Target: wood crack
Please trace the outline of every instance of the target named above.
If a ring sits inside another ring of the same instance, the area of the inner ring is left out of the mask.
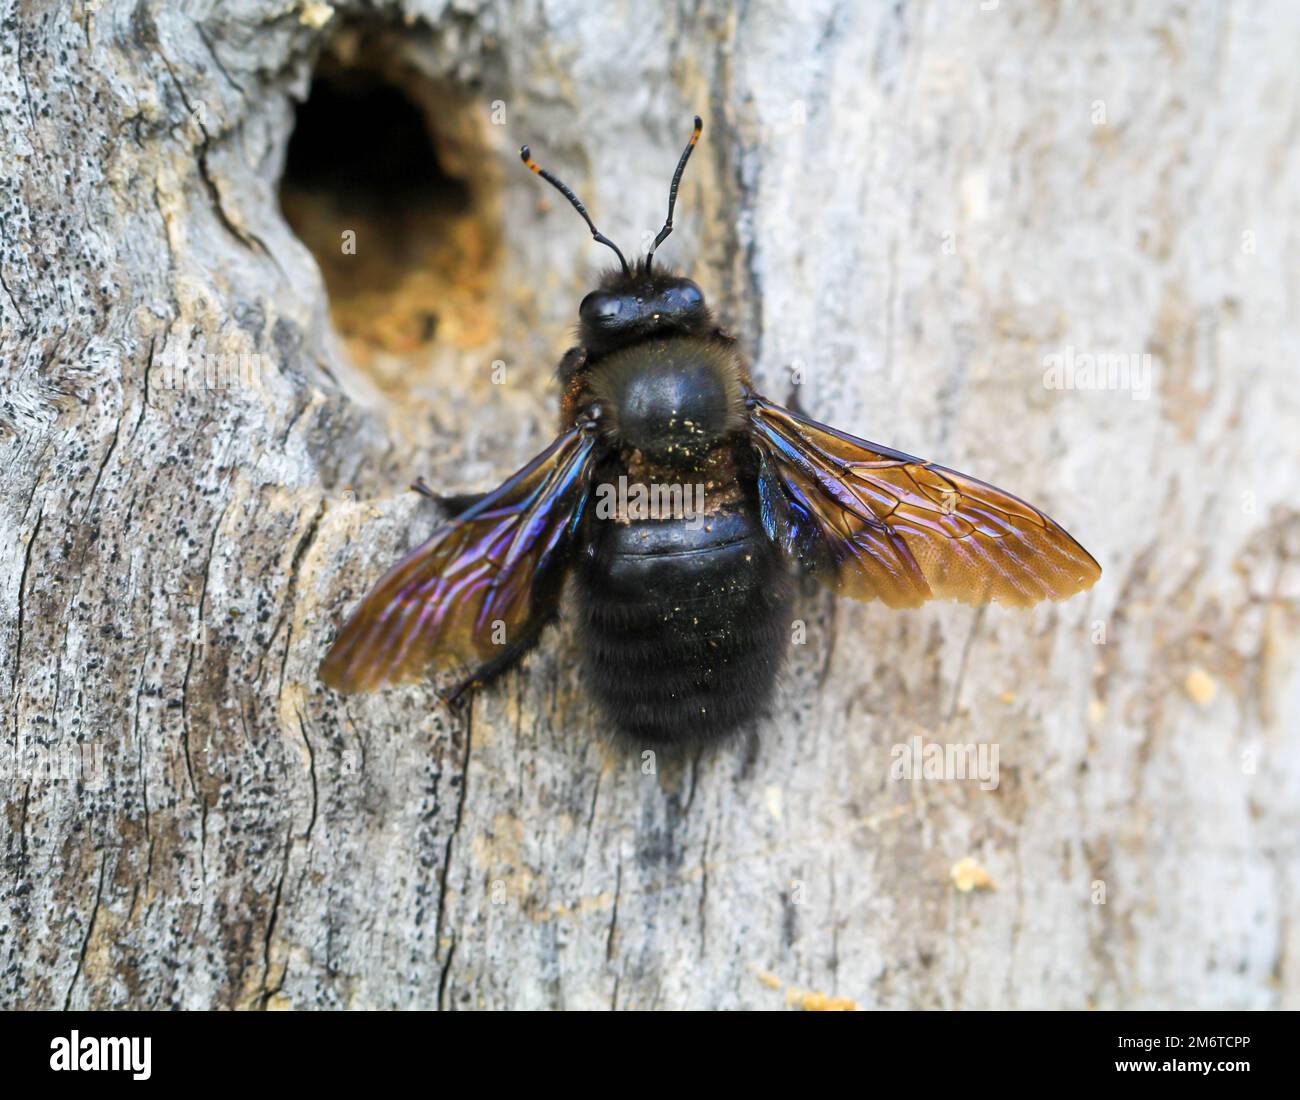
[[[453,846],[462,825],[468,784],[469,763],[472,744],[474,701],[472,697],[465,709],[465,748],[461,764],[461,776],[455,817],[445,845],[443,863],[439,877],[439,887],[435,923],[435,952],[441,943],[449,875]],[[451,968],[452,950],[449,950],[441,972],[439,1002],[441,1006],[444,989]]]
[[[63,1007],[64,1011],[69,1010],[73,993],[82,973],[89,943],[94,931],[99,910],[102,901],[105,872],[108,855],[106,850],[101,856],[95,896],[86,932],[82,940],[74,973],[65,995]]]

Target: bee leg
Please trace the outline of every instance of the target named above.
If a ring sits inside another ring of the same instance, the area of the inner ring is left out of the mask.
[[[438,502],[447,512],[449,516],[455,516],[465,511],[488,495],[485,491],[469,493],[438,495],[435,498]]]
[[[488,494],[482,492],[455,494],[440,494],[431,489],[422,477],[418,477],[409,487],[414,491],[440,505],[449,516],[457,516],[479,501]]]
[[[790,387],[786,401],[786,407],[800,416],[808,418],[808,413],[804,408],[800,396],[800,383],[793,381],[793,370]]]
[[[586,349],[581,347],[574,347],[567,350],[556,368],[556,376],[562,386],[566,385],[577,371],[585,364],[587,357]]]
[[[553,620],[553,616],[542,620],[531,628],[517,640],[504,646],[500,654],[476,668],[463,679],[447,688],[442,689],[437,693],[448,707],[457,707],[468,690],[484,686],[508,670],[535,646],[544,628]]]

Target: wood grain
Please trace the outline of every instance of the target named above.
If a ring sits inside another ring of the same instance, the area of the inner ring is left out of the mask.
[[[0,48],[0,684],[3,688],[0,1006],[742,1008],[1300,1007],[1300,789],[1295,367],[1300,13],[1291,5],[1006,3],[805,4],[796,13],[706,0],[633,16],[631,5],[388,3],[390,76],[410,82],[446,164],[471,180],[466,277],[500,312],[369,354],[335,330],[319,267],[280,212],[276,181],[317,54],[363,4],[297,9],[259,0],[195,16],[170,3],[104,1],[18,10]],[[746,746],[646,772],[608,744],[577,679],[571,623],[458,718],[424,685],[348,699],[325,690],[314,671],[348,608],[434,522],[429,505],[403,487],[419,474],[441,492],[495,485],[554,437],[553,371],[605,252],[516,159],[520,143],[579,190],[604,233],[636,252],[662,222],[668,177],[694,112],[706,122],[661,260],[691,270],[754,364],[757,388],[783,400],[793,366],[810,416],[1001,485],[1056,517],[1097,557],[1105,576],[1081,598],[1027,612],[934,605],[903,613],[806,594],[777,713]],[[999,783],[895,779],[890,768],[915,743],[997,746]],[[1152,356],[1148,389],[1049,388],[1049,368],[1107,354]],[[187,375],[182,356],[234,356],[235,372]],[[437,297],[410,269],[393,292]]]

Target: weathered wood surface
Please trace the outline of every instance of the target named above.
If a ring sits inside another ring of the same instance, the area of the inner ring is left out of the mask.
[[[320,268],[284,219],[276,188],[295,114],[321,49],[362,5],[82,3],[5,5],[0,25],[0,336],[3,340],[0,673],[4,702],[0,1003],[7,1007],[780,1007],[839,996],[866,1007],[1295,1006],[1300,1003],[1297,437],[1300,14],[1293,5],[997,3],[741,6],[710,2],[633,15],[633,4],[403,4],[379,52],[426,112],[444,166],[470,197],[457,278],[392,292],[457,295],[430,339],[369,349],[335,333]],[[743,341],[764,388],[784,397],[790,364],[804,368],[803,402],[817,418],[972,472],[1036,501],[1082,538],[1106,570],[1090,594],[1028,615],[940,606],[903,614],[808,595],[777,714],[749,746],[643,774],[640,760],[607,747],[577,677],[571,624],[458,719],[422,687],[344,701],[320,687],[313,672],[343,612],[432,518],[404,485],[417,473],[446,490],[492,485],[541,448],[553,432],[552,368],[603,253],[513,156],[525,139],[586,198],[603,230],[630,247],[660,223],[670,168],[696,109],[707,123],[664,259],[690,268]],[[997,745],[1000,784],[891,780],[891,747],[910,740]],[[1045,387],[1045,356],[1150,353],[1151,394]],[[233,386],[177,378],[178,355],[249,356]],[[357,325],[386,308],[383,290],[332,305]],[[971,857],[995,888],[960,892],[949,869]],[[361,215],[317,210],[335,239]],[[356,261],[394,242],[360,233]]]

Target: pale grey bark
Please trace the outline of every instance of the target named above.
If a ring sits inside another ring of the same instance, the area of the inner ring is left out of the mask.
[[[1291,5],[997,3],[641,7],[627,4],[398,4],[385,55],[425,108],[448,170],[465,178],[483,234],[487,335],[458,334],[456,313],[418,357],[359,360],[334,333],[320,269],[281,215],[276,181],[320,45],[363,5],[92,3],[5,6],[0,54],[0,337],[3,341],[0,680],[4,693],[0,1005],[32,1007],[781,1007],[839,996],[865,1007],[1296,1007],[1300,990],[1297,505],[1296,268],[1300,165],[1300,13]],[[804,370],[803,402],[817,418],[965,470],[1034,500],[1073,531],[1105,567],[1089,594],[1030,614],[936,606],[904,614],[807,595],[777,714],[751,745],[643,775],[640,760],[607,746],[577,675],[571,623],[458,718],[421,687],[344,701],[317,684],[314,671],[342,614],[432,517],[404,486],[416,473],[451,491],[493,485],[546,444],[555,426],[551,367],[566,345],[579,298],[606,259],[570,212],[514,159],[523,140],[580,191],[605,232],[634,250],[662,219],[668,175],[696,110],[707,124],[663,258],[691,270],[742,341],[763,389],[784,398],[790,364]],[[891,780],[891,749],[912,739],[998,746],[999,785]],[[1151,395],[1046,388],[1044,358],[1068,353],[1152,355]],[[250,356],[237,386],[176,385],[183,352]],[[961,892],[950,870],[970,857],[994,888]]]

